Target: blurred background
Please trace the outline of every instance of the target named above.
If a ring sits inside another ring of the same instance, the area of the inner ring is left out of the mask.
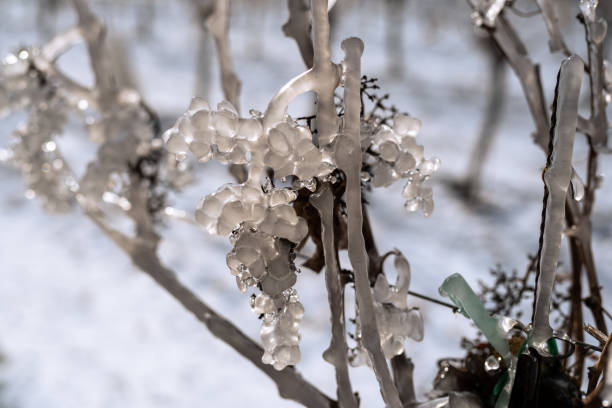
[[[141,272],[78,210],[65,215],[47,215],[35,200],[26,199],[19,171],[0,165],[0,407],[12,408],[256,406],[283,407],[296,405],[280,398],[272,382],[210,333],[166,293]],[[362,73],[377,78],[382,94],[389,93],[389,103],[424,122],[418,141],[425,145],[426,157],[440,157],[441,169],[431,180],[436,208],[430,217],[404,211],[400,184],[368,193],[371,221],[380,252],[398,248],[412,264],[412,290],[434,297],[444,277],[460,271],[474,288],[492,280],[489,270],[499,264],[505,270],[525,271],[529,255],[537,253],[543,188],[541,174],[546,158],[530,137],[534,128],[518,80],[484,35],[474,28],[466,0],[339,0],[332,12],[332,49],[335,61],[341,61],[340,40],[355,35],[365,40]],[[109,40],[124,82],[138,89],[167,128],[185,110],[194,94],[202,96],[214,105],[223,99],[213,38],[203,30],[194,0],[103,0],[90,3],[108,27]],[[288,16],[285,0],[232,0],[229,37],[236,71],[242,83],[240,111],[265,110],[268,101],[289,79],[305,70],[296,43],[280,31]],[[239,293],[224,261],[230,242],[184,223],[169,220],[164,227],[161,257],[203,299],[257,340],[260,323],[250,310],[247,296]],[[474,337],[475,331],[468,320],[443,307],[410,296],[409,303],[421,308],[425,322],[425,339],[422,343],[407,342],[406,353],[415,363],[415,385],[420,396],[431,388],[439,357],[462,356],[461,336]],[[0,0],[0,53],[4,55],[25,45],[45,44],[52,36],[75,24],[75,15],[68,0]],[[329,342],[329,313],[323,277],[303,268],[296,286],[307,312],[302,327],[302,360],[298,367],[304,376],[331,396],[335,393],[333,368],[320,357]],[[603,155],[599,164],[605,180],[597,194],[594,216],[593,246],[606,308],[611,309],[612,261],[612,185],[606,176],[612,172],[612,161]],[[545,27],[541,16],[521,17],[509,11],[505,13],[516,27],[534,60],[540,62],[547,102],[551,103],[561,55],[550,55]],[[198,182],[170,199],[173,206],[192,212],[200,198],[232,179],[226,168],[215,162],[198,167]],[[95,146],[89,143],[81,124],[73,122],[59,142],[78,173],[95,154]],[[559,1],[558,8],[567,46],[585,58],[584,31],[576,19],[578,1]],[[365,367],[350,370],[354,388],[359,391],[364,407],[383,406],[373,372]],[[60,59],[59,66],[76,79],[90,86],[93,81],[85,48],[81,43]],[[0,147],[8,147],[14,127],[26,117],[16,113],[0,120]],[[467,199],[456,189],[472,174],[479,174],[477,198]],[[491,141],[489,154],[481,169],[472,154],[481,137]],[[573,165],[584,170],[587,154],[584,137],[577,136]],[[307,94],[291,104],[290,112],[296,116],[308,111],[310,99]],[[538,10],[533,0],[517,0],[513,6],[522,12]],[[560,275],[568,272],[567,244],[563,242]],[[582,112],[588,115],[588,93],[583,92]]]

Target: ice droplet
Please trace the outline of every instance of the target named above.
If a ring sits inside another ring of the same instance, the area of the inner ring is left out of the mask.
[[[596,11],[599,1],[600,0],[580,0],[579,6],[582,13],[589,21],[595,21],[596,15]]]
[[[494,355],[490,355],[485,361],[484,366],[486,372],[490,374],[492,374],[499,369],[501,365],[500,364],[499,358]]]
[[[584,184],[578,173],[572,170],[571,180],[570,178],[573,194],[573,196],[576,201],[581,201],[583,198],[585,193],[585,189]]]

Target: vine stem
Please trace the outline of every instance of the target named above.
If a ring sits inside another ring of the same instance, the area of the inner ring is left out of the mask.
[[[357,38],[350,38],[342,41],[342,48],[345,53],[345,81],[344,90],[345,112],[343,127],[343,135],[337,139],[336,150],[336,158],[338,166],[343,170],[347,177],[346,194],[347,199],[348,247],[349,258],[355,275],[355,285],[357,304],[362,329],[363,343],[368,353],[385,402],[389,407],[398,408],[402,407],[397,389],[390,374],[386,359],[382,351],[374,307],[373,299],[368,276],[368,266],[369,262],[363,234],[363,221],[360,177],[362,160],[360,142],[360,111],[361,107],[360,94],[361,81],[360,76],[360,59],[363,52],[363,42]]]
[[[324,359],[334,366],[337,386],[338,400],[341,407],[359,407],[358,401],[353,393],[348,371],[348,347],[346,342],[343,286],[340,281],[339,263],[337,255],[337,250],[334,231],[334,197],[329,184],[325,183],[318,192],[310,196],[310,201],[320,214],[321,222],[322,239],[325,262],[325,278],[331,315],[332,336],[330,345],[323,355]]]

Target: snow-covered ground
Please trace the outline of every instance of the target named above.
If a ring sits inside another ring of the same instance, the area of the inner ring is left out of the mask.
[[[0,367],[0,383],[5,383],[0,399],[10,407],[30,408],[117,407],[144,408],[155,407],[296,406],[278,396],[273,384],[245,360],[215,338],[167,294],[142,273],[79,211],[57,217],[43,212],[36,201],[26,201],[18,172],[0,167],[0,351],[7,360]],[[363,73],[379,78],[381,86],[399,108],[423,120],[420,138],[428,156],[439,156],[443,166],[433,180],[436,208],[431,218],[403,212],[400,184],[370,193],[372,223],[380,251],[399,248],[412,263],[412,290],[434,296],[445,275],[461,272],[475,288],[479,279],[488,280],[488,269],[499,263],[507,269],[525,269],[528,254],[537,250],[542,190],[541,173],[545,155],[529,140],[533,126],[517,80],[507,69],[509,89],[500,130],[485,168],[483,196],[488,206],[470,207],[457,199],[443,181],[463,176],[486,102],[489,62],[471,27],[468,7],[464,1],[409,2],[404,12],[387,14],[384,1],[340,1],[341,11],[335,22],[333,49],[336,60],[341,59],[340,39],[353,35],[364,39]],[[144,2],[117,2],[95,2],[95,8],[108,22],[110,33],[121,33],[131,54],[129,62],[146,101],[165,118],[175,118],[185,109],[193,93],[199,32],[186,2],[158,0],[148,36],[139,36],[134,32]],[[279,28],[288,18],[284,0],[235,1],[230,35],[237,73],[242,81],[241,110],[264,110],[266,103],[286,81],[304,69],[294,42],[283,36]],[[260,324],[248,307],[248,297],[240,294],[224,263],[229,244],[224,238],[211,236],[187,224],[172,223],[165,230],[161,256],[206,301],[256,339]],[[323,277],[304,269],[296,285],[307,311],[302,331],[302,360],[297,369],[329,395],[335,395],[332,367],[320,358],[329,341],[329,316]],[[468,320],[436,305],[411,298],[411,302],[422,309],[425,320],[425,341],[407,343],[407,354],[415,360],[417,392],[429,390],[439,357],[461,355],[459,337],[474,335]],[[594,213],[594,250],[607,307],[611,309],[612,261],[612,185],[605,178]],[[36,2],[3,1],[0,19],[0,53],[5,53],[22,44],[37,44],[41,39],[36,20]],[[560,57],[547,54],[544,26],[538,17],[516,22],[535,59],[542,61],[542,75],[550,103]],[[216,189],[229,176],[222,166],[209,163],[200,169],[201,182],[173,200],[178,208],[193,209],[200,197]],[[355,389],[359,391],[364,407],[383,406],[372,371],[361,367],[350,371]],[[94,150],[86,148],[74,126],[61,145],[82,169]],[[91,82],[82,46],[65,56],[61,66],[84,81]],[[385,44],[388,35],[403,39],[403,50],[392,51],[393,58],[401,58],[405,68],[402,78],[391,76]],[[584,55],[583,35],[572,21],[566,42]],[[209,102],[221,101],[216,63],[212,57]],[[583,168],[587,159],[583,138],[578,137],[574,158],[576,167]],[[1,121],[0,146],[7,146],[15,118]],[[69,8],[58,13],[57,31],[75,20]],[[606,156],[600,161],[603,175],[612,173],[612,162]],[[563,262],[567,266],[567,250],[563,245]]]

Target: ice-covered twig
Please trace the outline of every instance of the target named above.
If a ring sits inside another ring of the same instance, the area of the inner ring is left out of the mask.
[[[78,17],[78,25],[85,40],[90,58],[91,67],[94,72],[96,89],[99,93],[99,103],[102,110],[107,110],[114,103],[118,90],[112,66],[112,61],[108,56],[105,49],[105,43],[106,29],[104,25],[91,11],[86,0],[72,0],[76,12]]]
[[[595,148],[607,147],[607,138],[608,122],[606,114],[605,86],[603,53],[603,42],[606,37],[607,27],[606,19],[596,17],[596,9],[593,9],[591,13],[583,11],[581,20],[585,27],[588,50],[588,65],[589,69],[588,73],[590,84],[591,120],[592,131],[588,134]]]
[[[505,6],[507,0],[476,0],[476,9],[472,17],[476,25],[480,26],[484,25],[490,27],[495,27],[497,19],[500,14],[503,10]]]
[[[568,56],[570,53],[565,44],[561,33],[557,16],[553,4],[550,0],[537,0],[537,4],[542,12],[542,16],[546,25],[549,36],[549,48],[551,52],[563,51]]]
[[[51,63],[56,61],[57,58],[75,45],[83,40],[81,28],[77,27],[72,27],[66,31],[52,38],[46,45],[41,48],[41,53],[44,58]]]
[[[516,31],[503,15],[498,17],[495,30],[489,30],[490,34],[504,54],[512,67],[520,82],[536,128],[534,139],[537,145],[546,152],[548,151],[549,129],[549,118],[540,77],[539,66],[534,64],[527,53],[527,50]],[[568,196],[567,203],[569,225],[577,228],[579,239],[573,237],[569,238],[575,240],[580,253],[580,262],[584,264],[589,285],[591,303],[587,301],[587,305],[591,310],[598,327],[604,330],[606,326],[601,307],[601,296],[598,279],[591,246],[591,233],[589,217],[583,216],[577,202],[572,198]],[[595,133],[595,127],[593,122],[578,115],[577,129],[588,135]],[[595,181],[596,160],[590,160],[589,170],[592,175],[589,179]],[[587,192],[585,200],[585,209],[589,209],[589,180],[587,180]],[[474,10],[478,5],[478,0],[467,0]]]
[[[230,51],[229,38],[230,0],[215,0],[215,4],[213,12],[206,19],[205,23],[214,38],[218,56],[221,76],[221,80],[224,97],[235,107],[239,110],[239,94],[241,85],[237,75],[234,70]]]
[[[304,0],[287,0],[289,13],[289,19],[282,27],[283,33],[287,36],[293,38],[296,42],[303,60],[307,68],[311,68],[313,65],[314,52],[311,37],[311,16],[310,9]]]
[[[341,75],[341,67],[331,62],[331,53],[329,41],[329,20],[327,10],[328,0],[312,0],[311,8],[313,13],[313,25],[314,39],[313,46],[314,52],[312,68],[293,79],[281,89],[269,104],[264,115],[264,130],[267,131],[282,119],[286,113],[288,104],[296,97],[304,92],[313,91],[317,94],[317,110],[316,114],[318,133],[318,146],[325,146],[332,142],[338,130],[338,119],[335,112],[334,91],[339,83]]]
[[[321,220],[321,232],[325,261],[325,277],[331,314],[332,337],[330,345],[323,355],[325,360],[334,366],[335,370],[338,393],[338,400],[341,407],[357,407],[358,403],[353,392],[348,372],[348,361],[347,357],[348,349],[346,341],[344,309],[344,293],[339,274],[339,266],[334,229],[334,197],[329,184],[324,184],[317,193],[310,196],[310,201],[319,213]]]
[[[553,108],[550,149],[544,174],[545,187],[543,217],[542,223],[533,319],[533,331],[529,342],[540,351],[547,351],[546,342],[552,335],[549,319],[551,297],[554,284],[562,236],[565,223],[565,204],[571,176],[573,148],[577,119],[578,100],[584,67],[582,60],[577,56],[573,56],[563,61],[560,69]]]
[[[361,168],[362,162],[360,142],[360,110],[361,106],[360,97],[360,59],[363,52],[363,42],[357,38],[350,38],[342,41],[342,48],[345,53],[345,73],[344,90],[345,112],[343,124],[343,135],[336,141],[336,158],[338,166],[343,170],[347,178],[346,193],[347,199],[348,247],[349,257],[355,276],[355,288],[364,346],[368,352],[375,373],[380,386],[383,398],[389,407],[402,407],[399,396],[392,379],[381,346],[380,337],[377,326],[372,293],[370,287],[368,276],[368,259],[362,230],[363,226],[361,188]]]

